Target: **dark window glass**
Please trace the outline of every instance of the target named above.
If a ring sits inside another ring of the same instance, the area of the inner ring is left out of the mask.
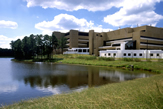
[[[130,41],[128,41],[125,45],[125,49],[127,50],[132,49],[136,49],[136,41],[134,40]]]
[[[116,53],[112,54],[115,56],[116,56]]]
[[[78,35],[85,36],[89,36],[89,34],[87,33],[82,32],[78,32]]]
[[[82,49],[79,49],[79,52],[82,52]]]
[[[153,56],[153,54],[150,54],[150,56]]]
[[[134,53],[134,56],[136,56],[136,53]]]
[[[105,55],[106,57],[106,54]]]
[[[86,52],[86,49],[83,49],[83,52]]]
[[[112,44],[112,46],[120,46],[122,44]]]
[[[141,30],[141,32],[145,32],[145,30]]]
[[[159,54],[156,55],[159,56]]]
[[[108,53],[108,56],[110,56],[110,53]]]
[[[103,46],[106,46],[106,41],[103,41]]]
[[[131,56],[130,52],[129,54],[128,52],[128,56]]]
[[[139,56],[142,56],[142,53],[140,53]]]
[[[87,47],[89,47],[89,42],[87,42]]]
[[[117,50],[120,50],[120,48],[117,48]]]
[[[89,48],[88,51],[89,53]]]
[[[124,53],[124,56],[126,56],[126,53]]]

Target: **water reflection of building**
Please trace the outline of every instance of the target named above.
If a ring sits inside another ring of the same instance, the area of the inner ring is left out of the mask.
[[[95,86],[99,86],[104,84],[118,82],[126,80],[131,80],[137,78],[147,77],[151,75],[144,74],[132,74],[124,73],[114,70],[109,71],[107,70],[99,70],[99,68],[88,68],[88,71],[86,72],[84,71],[74,72],[72,69],[68,70],[67,74],[58,76],[57,75],[53,75],[37,76],[25,77],[24,79],[24,83],[26,84],[30,84],[31,87],[39,86],[40,87],[45,87],[45,88],[49,86],[55,87],[57,85],[61,85],[65,84],[66,85],[70,88],[75,88],[81,86],[88,85],[90,87]]]
[[[143,73],[139,74],[141,73],[137,74],[132,74],[124,73],[114,70],[115,71],[110,71],[110,73],[108,73],[108,72],[104,70],[100,70],[99,76],[102,77],[108,78],[112,81],[116,81],[114,82],[119,81],[132,80],[136,78],[143,78],[151,76],[150,75]]]

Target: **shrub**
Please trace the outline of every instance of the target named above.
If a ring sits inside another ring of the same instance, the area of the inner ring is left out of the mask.
[[[149,58],[145,61],[150,62],[151,62],[151,59]]]
[[[142,60],[139,58],[134,58],[135,63],[136,62],[140,62]]]
[[[134,65],[134,69],[140,69],[142,68],[136,65]]]
[[[98,60],[111,61],[115,61],[115,58],[111,57],[99,57]]]
[[[163,59],[158,59],[158,62],[163,62]]]
[[[133,61],[133,58],[123,58],[123,61]]]
[[[96,56],[79,56],[75,58],[88,60],[92,60],[96,59]]]

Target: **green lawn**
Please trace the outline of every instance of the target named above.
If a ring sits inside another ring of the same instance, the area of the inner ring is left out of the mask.
[[[20,109],[24,108],[33,109],[49,109],[47,108],[56,109],[61,109],[65,108],[76,109],[80,108],[85,109],[95,108],[97,109],[101,108],[120,109],[163,109],[163,74],[159,74],[149,78],[143,78],[129,81],[125,82],[110,84],[104,85],[100,87],[96,88],[92,88],[85,90],[81,92],[74,92],[69,94],[65,94],[57,95],[46,97],[36,99],[32,99],[27,101],[21,102],[5,107],[3,108],[10,109]]]
[[[71,64],[79,64],[86,65],[101,66],[113,67],[126,68],[131,65],[133,65],[135,69],[144,70],[150,71],[158,73],[163,73],[163,61],[159,62],[160,61],[156,61],[156,59],[150,60],[153,62],[142,61],[138,62],[132,61],[123,61],[122,59],[114,60],[116,61],[111,61],[99,60],[99,57],[95,57],[97,58],[95,59],[88,58],[92,56],[88,55],[77,55],[73,54],[75,55],[56,55],[53,57],[59,58],[63,58],[63,60],[59,61],[60,63]],[[86,59],[77,58],[79,57],[81,56]],[[141,60],[143,60],[142,58]]]

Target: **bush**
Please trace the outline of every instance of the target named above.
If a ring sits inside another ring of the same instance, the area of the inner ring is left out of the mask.
[[[137,69],[138,70],[142,68],[136,65],[134,65],[134,69]]]
[[[115,61],[115,58],[111,57],[99,57],[98,60],[111,61]]]
[[[163,59],[158,59],[158,62],[163,62]]]
[[[133,61],[133,58],[124,58],[121,60],[126,61]]]
[[[151,62],[151,59],[149,58],[145,61],[150,62]]]
[[[141,59],[139,58],[134,58],[134,61],[137,62],[141,62]]]
[[[75,58],[88,60],[92,60],[96,59],[96,56],[79,56]]]

